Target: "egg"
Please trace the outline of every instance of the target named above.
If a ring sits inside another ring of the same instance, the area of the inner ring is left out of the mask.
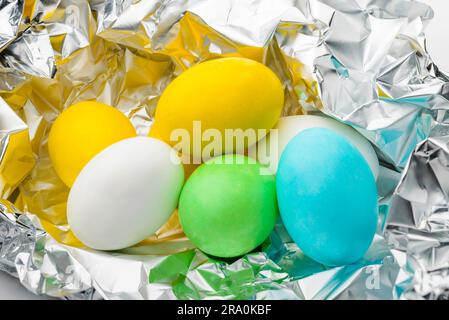
[[[61,179],[67,186],[71,187],[77,176],[82,169],[94,156],[107,147],[114,143],[124,139],[136,136],[136,132],[133,126],[127,117],[118,110],[108,105],[92,101],[85,101],[73,105],[69,107],[60,114],[53,124],[50,131],[48,139],[48,149],[50,158],[56,172]]]
[[[274,126],[280,116],[284,101],[283,87],[277,75],[263,64],[249,59],[241,58],[225,58],[207,61],[194,66],[183,73],[170,83],[161,96],[155,112],[155,121],[150,132],[150,136],[161,139],[175,146],[180,144],[180,130],[184,130],[191,139],[188,147],[183,147],[181,151],[190,155],[195,159],[207,159],[208,157],[202,157],[205,146],[209,143],[209,138],[207,130],[212,128],[219,138],[219,146],[212,152],[215,156],[225,153],[242,150],[264,136],[267,130]],[[238,139],[243,142],[241,148],[235,143],[225,143],[225,129],[240,129],[240,132],[234,132]],[[246,129],[261,130],[252,141],[244,140]],[[193,146],[196,142],[198,147]]]
[[[261,244],[269,235],[273,229],[278,212],[276,198],[275,179],[273,175],[266,172],[262,166],[251,159],[241,155],[226,155],[211,159],[196,170],[187,181],[181,194],[178,209],[181,226],[189,239],[200,249],[208,254],[219,257],[235,257],[251,251]]]
[[[316,127],[327,128],[332,130],[343,136],[358,149],[368,163],[375,178],[377,178],[379,170],[379,163],[376,153],[368,140],[351,127],[331,118],[323,116],[306,115],[284,117],[280,118],[273,130],[276,130],[277,134],[276,138],[272,138],[272,135],[270,134],[260,141],[249,150],[249,154],[265,164],[270,166],[275,173],[277,170],[279,159],[288,142],[300,132],[306,129]],[[277,146],[273,157],[269,157],[271,150]],[[257,152],[260,152],[260,157]]]
[[[84,167],[75,181],[70,191],[67,206],[67,216],[70,227],[79,240],[91,248],[101,250],[116,250],[125,248],[133,245],[153,234],[167,221],[176,207],[184,180],[184,174],[182,165],[175,151],[167,144],[159,140],[146,137],[134,137],[117,142],[99,153]]]
[[[375,234],[377,222],[377,192],[375,180],[370,168],[360,152],[344,136],[325,128],[311,128],[303,131],[290,140],[281,156],[276,177],[276,187],[279,207],[282,220],[289,234],[305,255],[325,265],[336,266],[351,264],[362,258],[369,247]]]

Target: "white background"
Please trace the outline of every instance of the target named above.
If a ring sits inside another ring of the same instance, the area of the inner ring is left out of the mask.
[[[440,69],[449,73],[449,0],[422,0],[422,2],[429,4],[433,7],[435,15],[434,19],[429,24],[426,31],[427,39],[427,49],[436,64]]]
[[[423,2],[430,4],[433,8],[435,12],[435,17],[430,23],[427,30],[427,44],[428,50],[434,61],[439,67],[442,70],[449,72],[449,0],[420,0]],[[0,271],[0,299],[43,299],[40,297],[36,296],[29,292],[20,285],[19,281]]]

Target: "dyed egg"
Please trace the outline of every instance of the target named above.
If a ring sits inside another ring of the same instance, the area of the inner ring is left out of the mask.
[[[49,154],[56,172],[61,179],[67,186],[71,187],[78,174],[87,163],[91,159],[102,150],[114,143],[124,139],[136,136],[136,132],[133,126],[127,117],[118,110],[108,105],[92,101],[84,101],[71,106],[62,112],[54,123],[49,134],[48,143],[48,148]]]
[[[150,136],[159,138],[175,146],[176,149],[191,155],[196,159],[207,159],[211,156],[202,157],[203,150],[208,143],[211,136],[218,137],[218,146],[211,153],[216,156],[225,153],[242,150],[252,143],[263,137],[267,130],[274,126],[280,116],[284,101],[283,87],[277,76],[267,67],[259,62],[242,58],[222,58],[201,63],[187,70],[174,80],[164,91],[157,105],[154,124],[150,132]],[[241,129],[235,133],[237,141],[243,141],[242,146],[236,146],[238,142],[225,143],[225,129]],[[264,130],[249,143],[245,138],[245,129]],[[186,147],[179,148],[181,135],[191,138]]]
[[[101,250],[117,250],[131,246],[153,234],[167,221],[176,207],[184,178],[183,167],[175,151],[168,145],[160,140],[144,137],[134,137],[115,143],[98,154],[83,168],[70,191],[67,206],[68,223],[79,240],[89,247]]]
[[[344,137],[328,129],[320,128],[312,128],[303,131],[293,138],[287,145],[281,157],[276,177],[276,185],[279,207],[282,219],[289,234],[303,252],[308,256],[324,265],[335,266],[350,264],[363,257],[370,245],[375,233],[377,222],[377,191],[374,177],[367,163],[359,151]]]
[[[275,179],[273,175],[268,173],[252,159],[239,155],[226,155],[209,160],[198,168],[187,181],[181,194],[178,208],[180,221],[183,229],[188,238],[201,250],[211,255],[221,257],[233,257],[245,254],[259,246],[269,235],[274,227],[277,214]]]
[[[351,127],[331,118],[322,116],[306,115],[281,117],[274,128],[277,132],[276,141],[269,135],[257,143],[257,151],[255,146],[249,150],[249,154],[257,158],[263,164],[269,164],[273,171],[277,172],[278,162],[280,157],[288,142],[299,133],[305,129],[317,127],[326,128],[330,129],[343,136],[355,146],[360,152],[368,163],[375,178],[377,178],[379,170],[379,163],[376,153],[368,140]],[[274,157],[269,157],[270,150],[275,151]],[[256,152],[260,152],[261,156],[259,157]],[[277,146],[276,150],[271,149]]]

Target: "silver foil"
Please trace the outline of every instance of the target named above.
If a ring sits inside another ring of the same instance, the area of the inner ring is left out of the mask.
[[[420,143],[415,149],[409,161],[399,184],[394,193],[391,206],[391,211],[388,217],[387,239],[395,249],[395,254],[401,258],[403,264],[402,271],[404,279],[400,284],[400,288],[405,298],[416,298],[449,299],[449,212],[448,207],[449,193],[449,151],[448,147],[449,136],[440,136],[438,137],[431,137]]]
[[[240,0],[50,1],[32,1],[25,7],[22,1],[0,1],[0,17],[8,17],[5,31],[0,32],[0,94],[6,101],[0,100],[0,268],[18,278],[25,287],[37,294],[78,299],[355,299],[385,299],[448,298],[449,281],[448,167],[449,160],[447,110],[449,106],[449,80],[434,64],[426,52],[424,30],[433,15],[431,8],[416,1],[394,0]],[[48,129],[60,111],[77,101],[91,99],[114,105],[129,117],[141,135],[148,132],[158,97],[169,82],[186,68],[207,59],[238,55],[262,61],[277,73],[287,89],[284,115],[323,112],[354,127],[373,143],[382,163],[378,180],[379,200],[379,228],[372,245],[364,258],[350,266],[327,268],[307,258],[290,239],[280,222],[260,249],[239,259],[218,261],[194,249],[178,228],[169,228],[144,244],[116,253],[97,252],[82,247],[71,238],[64,212],[67,190],[55,176],[45,148]]]
[[[12,0],[8,1],[4,1],[0,2],[0,21],[2,22],[0,25],[0,51],[7,46],[10,42],[14,40],[18,33],[21,20],[24,2],[23,0]]]

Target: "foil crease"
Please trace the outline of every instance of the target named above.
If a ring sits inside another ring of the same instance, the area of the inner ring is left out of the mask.
[[[401,256],[403,266],[400,290],[404,298],[419,299],[425,298],[434,299],[448,299],[449,289],[449,280],[448,276],[449,266],[449,184],[449,136],[441,136],[437,137],[431,137],[420,143],[415,149],[408,163],[404,174],[394,193],[392,203],[391,212],[388,218],[387,236],[388,242],[394,246],[397,256]]]
[[[323,111],[355,127],[376,146],[380,159],[393,166],[398,170],[403,169],[416,144],[428,137],[434,127],[441,123],[440,115],[448,108],[447,96],[449,85],[446,77],[440,75],[425,50],[423,28],[434,13],[425,5],[416,2],[390,1],[370,1],[359,7],[359,11],[355,13],[342,5],[332,18],[332,27],[324,37],[324,45],[329,53],[319,57],[315,61],[316,73],[320,83],[321,95],[323,102]],[[355,22],[361,28],[355,33],[344,33],[346,26]]]
[[[29,290],[37,294],[74,299],[412,299],[420,298],[439,299],[448,297],[448,193],[446,183],[449,133],[447,119],[449,78],[438,70],[425,50],[425,27],[433,16],[431,8],[416,1],[398,0],[360,0],[346,1],[320,0],[154,0],[138,1],[36,0],[26,1],[0,0],[0,17],[9,23],[0,25],[0,144],[0,269],[16,277]],[[208,59],[241,56],[262,62],[271,68],[284,83],[286,100],[283,115],[324,113],[352,126],[372,142],[382,163],[378,180],[379,200],[379,227],[373,243],[363,259],[349,266],[327,268],[307,258],[291,240],[280,222],[262,247],[238,259],[217,260],[196,250],[181,231],[176,211],[167,223],[154,236],[131,248],[113,253],[97,252],[84,247],[70,231],[65,215],[68,190],[55,174],[46,147],[49,128],[60,112],[77,101],[93,99],[115,106],[130,118],[139,134],[146,135],[151,125],[157,99],[168,83],[187,68]]]
[[[2,1],[0,4],[0,21],[4,22],[0,25],[0,51],[7,46],[10,42],[14,40],[17,35],[22,15],[23,5],[24,5],[23,0],[17,0],[15,1]]]
[[[378,235],[365,257],[356,264],[327,270],[325,267],[305,257],[291,240],[280,239],[286,235],[283,226],[279,225],[261,252],[254,252],[234,261],[216,261],[195,249],[168,256],[147,255],[131,255],[124,253],[106,253],[68,246],[58,243],[40,227],[38,217],[18,213],[12,205],[0,204],[0,269],[18,277],[24,286],[34,293],[73,299],[229,299],[334,299],[362,298],[371,299],[394,298],[392,287],[398,268],[383,238]]]

